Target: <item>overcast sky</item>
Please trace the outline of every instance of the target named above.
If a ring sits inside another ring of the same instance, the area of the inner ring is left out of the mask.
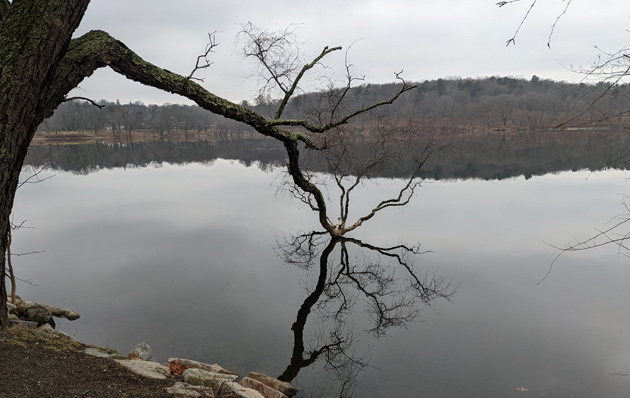
[[[549,50],[546,45],[551,27],[566,5],[566,0],[539,1],[516,38],[516,46],[505,47],[506,41],[513,35],[533,0],[525,0],[499,8],[494,0],[390,0],[386,1],[350,0],[284,1],[134,0],[93,0],[76,35],[95,29],[106,30],[148,61],[177,73],[188,75],[207,42],[207,32],[216,31],[220,45],[212,56],[213,65],[198,76],[205,77],[204,87],[216,94],[234,101],[253,98],[256,93],[256,80],[249,77],[253,65],[240,56],[234,40],[241,23],[251,22],[264,28],[277,29],[292,23],[300,24],[296,31],[306,58],[315,56],[326,46],[348,46],[356,41],[349,54],[356,74],[365,76],[366,82],[381,83],[394,81],[394,71],[404,70],[404,77],[415,82],[450,77],[516,76],[529,79],[533,74],[554,80],[579,81],[582,77],[568,70],[569,66],[586,65],[596,59],[598,53],[593,45],[612,52],[619,49],[630,39],[630,8],[626,0],[574,0],[556,27]],[[129,82],[107,68],[85,80],[73,94],[110,101],[156,103],[189,103],[187,99]],[[331,73],[341,80],[344,53],[340,52],[328,58]]]

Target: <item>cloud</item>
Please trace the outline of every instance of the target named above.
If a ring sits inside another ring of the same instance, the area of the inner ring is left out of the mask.
[[[220,46],[212,58],[215,64],[204,73],[206,88],[220,96],[236,101],[253,97],[255,93],[255,79],[248,79],[253,67],[238,54],[234,41],[240,24],[250,21],[263,27],[273,29],[293,23],[301,24],[298,32],[303,52],[311,58],[327,45],[341,45],[346,48],[357,40],[350,53],[350,59],[357,73],[366,76],[366,81],[378,83],[394,81],[393,72],[404,69],[407,79],[420,81],[450,76],[481,77],[494,75],[530,77],[534,74],[558,80],[579,81],[581,77],[569,71],[564,65],[585,65],[596,58],[595,43],[611,51],[619,49],[627,40],[627,16],[618,10],[626,9],[625,3],[613,1],[604,7],[592,0],[573,2],[556,27],[550,50],[546,45],[552,25],[564,9],[565,3],[554,4],[540,3],[530,14],[518,35],[516,46],[505,47],[505,43],[515,32],[531,3],[521,1],[499,9],[495,1],[463,0],[443,2],[425,0],[367,1],[347,1],[291,2],[284,0],[265,2],[246,0],[235,2],[192,0],[170,1],[140,0],[93,0],[77,35],[92,29],[103,29],[123,42],[145,59],[177,73],[188,74],[205,46],[208,32],[216,31]],[[110,72],[98,72],[83,83],[81,95],[124,102],[140,100],[146,103],[186,103],[183,99],[127,82]],[[328,59],[333,68],[343,66],[343,53]]]

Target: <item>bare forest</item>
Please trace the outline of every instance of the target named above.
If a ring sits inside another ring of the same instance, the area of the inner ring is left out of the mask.
[[[480,134],[488,131],[501,132],[522,132],[553,128],[571,119],[569,128],[623,129],[630,126],[630,118],[623,112],[630,108],[630,85],[617,85],[610,91],[607,84],[592,85],[584,83],[576,84],[546,80],[534,76],[530,79],[506,77],[491,77],[483,79],[471,79],[451,78],[415,83],[416,88],[390,105],[360,116],[352,126],[367,131],[385,117],[402,126],[443,134]],[[101,131],[108,131],[133,140],[134,133],[149,132],[155,137],[163,138],[176,133],[204,133],[222,131],[241,131],[250,127],[197,107],[177,104],[149,105],[139,102],[124,104],[100,100],[97,107],[86,101],[72,101],[61,104],[54,114],[39,126],[39,133],[82,132],[96,134]],[[397,91],[397,84],[366,84],[352,88],[344,103],[350,109],[357,108],[391,95]],[[297,117],[319,107],[322,99],[320,94],[302,94],[293,98],[287,105],[285,113],[288,118]],[[242,101],[242,105],[268,117],[277,108],[279,100],[259,97],[254,100]],[[589,107],[596,99],[598,107]]]

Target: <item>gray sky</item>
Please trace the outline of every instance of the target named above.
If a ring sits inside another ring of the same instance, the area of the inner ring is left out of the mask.
[[[146,60],[177,73],[188,75],[207,42],[207,32],[217,31],[217,40],[220,44],[212,58],[215,64],[198,75],[205,78],[204,87],[216,94],[234,101],[253,98],[256,93],[256,79],[248,78],[253,68],[250,61],[243,60],[235,46],[235,37],[241,23],[251,22],[265,28],[276,29],[292,23],[300,24],[296,32],[306,58],[314,57],[326,46],[340,45],[346,48],[356,41],[348,55],[357,75],[364,75],[367,82],[382,83],[394,81],[394,71],[403,70],[407,80],[420,81],[456,76],[463,77],[512,76],[530,78],[533,74],[554,80],[579,81],[582,77],[568,70],[569,65],[580,66],[595,61],[598,53],[593,46],[612,52],[627,44],[630,11],[626,0],[610,0],[604,3],[594,0],[575,0],[557,25],[549,50],[546,45],[552,24],[565,8],[566,0],[538,2],[516,38],[516,46],[505,47],[505,43],[514,33],[533,0],[525,0],[500,8],[495,5],[498,0],[470,0],[308,1],[273,1],[135,0],[93,0],[77,33],[81,34],[93,29],[105,30],[128,46]],[[190,103],[186,99],[127,81],[110,70],[98,70],[72,94],[110,101],[156,103]],[[344,52],[328,57],[329,72],[341,80]]]

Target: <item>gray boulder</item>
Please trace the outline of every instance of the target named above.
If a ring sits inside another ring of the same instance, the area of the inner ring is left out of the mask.
[[[53,316],[60,318],[64,318],[73,321],[80,318],[80,315],[77,313],[68,309],[61,309],[60,307],[56,306],[43,306],[48,308]]]
[[[293,387],[290,383],[281,381],[261,373],[249,372],[247,378],[253,379],[272,388],[281,392],[288,397],[291,397],[297,394],[298,390]]]
[[[258,381],[248,377],[246,377],[241,380],[240,384],[245,387],[250,388],[257,391],[266,398],[287,398],[287,396],[281,392]]]
[[[55,323],[53,319],[52,313],[42,306],[38,305],[34,305],[26,308],[25,317],[26,318],[31,321],[36,322],[38,327],[44,324],[48,324],[55,328]]]
[[[148,344],[144,342],[140,342],[131,350],[129,356],[137,358],[146,361],[155,361],[155,357],[151,348]]]
[[[26,301],[22,302],[20,299],[15,310],[19,314],[31,321],[37,322],[38,326],[46,323],[51,325],[54,329],[55,323],[52,317],[64,318],[71,320],[75,320],[81,317],[79,314],[73,311],[55,306],[42,305],[31,301]]]
[[[214,398],[214,394],[211,388],[207,387],[199,386],[195,386],[180,382],[176,382],[172,387],[166,388],[166,392],[174,395],[177,397],[205,398]]]
[[[231,398],[266,398],[257,391],[253,389],[245,387],[233,381],[229,381],[222,384],[219,392],[219,396],[227,396]]]
[[[97,347],[87,347],[84,349],[84,353],[97,357],[104,358],[110,358],[118,356],[119,355],[115,351],[101,348]]]
[[[170,375],[170,369],[156,362],[149,361],[133,360],[123,360],[115,359],[115,363],[116,362],[124,366],[134,372],[142,376],[157,379],[166,379],[167,376]]]
[[[237,379],[237,375],[213,372],[195,368],[186,369],[182,374],[183,381],[188,384],[207,387],[210,387],[213,391],[216,394],[224,383],[233,381]]]
[[[180,358],[168,358],[168,364],[178,361],[182,365],[186,366],[190,368],[196,368],[205,370],[211,372],[220,373],[230,375],[236,375],[217,364],[212,364],[212,365],[192,360],[188,359]]]

